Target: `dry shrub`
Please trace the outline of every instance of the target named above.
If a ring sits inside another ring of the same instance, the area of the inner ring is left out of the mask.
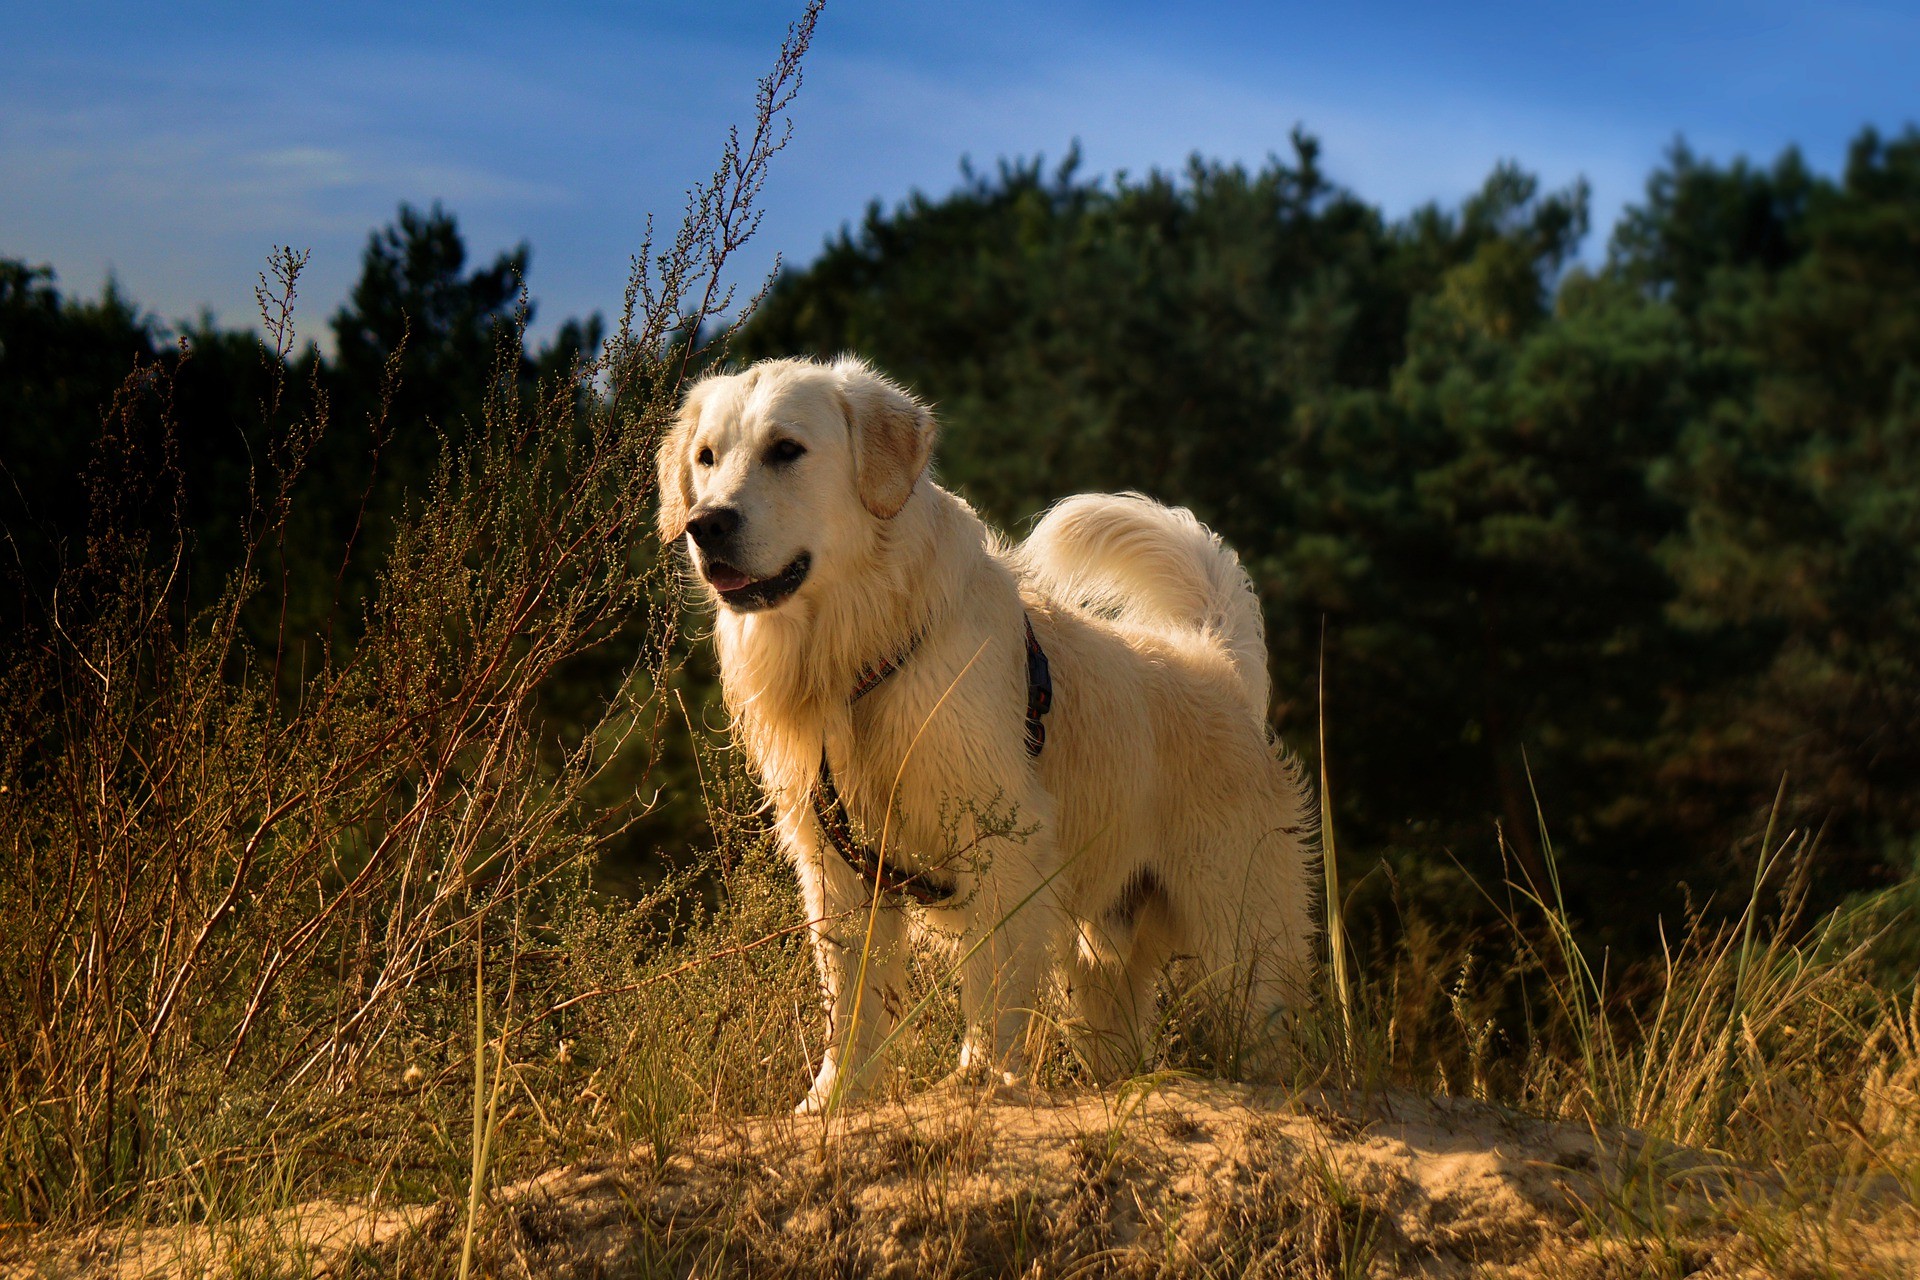
[[[392,1127],[405,1066],[458,1067],[471,1018],[476,948],[526,1011],[565,998],[557,944],[595,850],[643,811],[639,799],[603,794],[610,769],[644,779],[665,723],[680,586],[650,533],[655,444],[697,359],[690,337],[734,310],[728,265],[758,224],[754,204],[785,125],[818,4],[796,23],[760,91],[752,133],[731,138],[714,178],[697,188],[671,245],[637,256],[618,332],[603,354],[529,395],[515,383],[523,334],[508,333],[487,379],[483,416],[397,526],[356,644],[313,648],[286,632],[284,542],[303,465],[330,422],[318,387],[297,416],[284,387],[302,255],[280,250],[261,291],[275,391],[262,409],[281,442],[266,472],[242,564],[214,609],[180,617],[186,540],[179,526],[170,379],[161,367],[136,369],[107,413],[93,472],[91,532],[33,633],[0,673],[0,858],[0,1216],[39,1222],[123,1208],[163,1183],[208,1212],[231,1212],[218,1187],[262,1188],[233,1170],[369,1160],[367,1138]],[[538,698],[557,667],[618,637],[631,645],[629,667],[575,742],[556,744],[542,728]],[[264,647],[251,642],[242,618],[279,612],[281,633]],[[727,328],[697,358],[725,353]]]

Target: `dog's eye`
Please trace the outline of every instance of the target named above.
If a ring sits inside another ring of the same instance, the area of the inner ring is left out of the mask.
[[[714,455],[710,447],[702,447],[696,456],[696,462],[699,466],[706,467],[713,465]]]
[[[797,441],[790,439],[782,439],[773,444],[765,456],[769,462],[777,464],[791,463],[806,453],[806,448]]]

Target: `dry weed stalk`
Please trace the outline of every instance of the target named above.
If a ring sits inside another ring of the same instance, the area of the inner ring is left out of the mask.
[[[241,565],[216,607],[189,619],[178,615],[186,540],[180,524],[170,375],[161,367],[136,368],[107,412],[92,479],[93,521],[84,553],[61,580],[44,629],[0,674],[0,853],[9,869],[0,888],[0,1216],[30,1220],[80,1216],[126,1204],[212,1111],[251,1106],[264,1128],[303,1091],[333,1096],[377,1087],[369,1064],[392,1036],[458,1036],[457,1026],[415,997],[459,982],[458,947],[494,921],[519,915],[642,812],[637,800],[600,801],[593,790],[622,752],[646,765],[657,753],[679,601],[677,576],[651,540],[653,448],[695,364],[723,353],[737,314],[711,343],[703,333],[732,304],[731,263],[758,223],[754,202],[789,129],[786,118],[820,6],[813,3],[793,26],[759,92],[750,137],[731,136],[715,176],[693,193],[671,248],[636,259],[619,330],[604,354],[532,393],[517,383],[525,317],[501,342],[470,444],[444,458],[428,491],[399,523],[356,645],[337,650],[329,623],[317,670],[295,670],[289,655],[312,649],[289,629],[286,541],[298,478],[329,421],[324,394],[293,415],[285,388],[303,254],[278,250],[259,290],[273,390],[260,410],[279,430]],[[539,694],[559,665],[622,634],[639,637],[629,670],[577,743],[555,745],[541,729]],[[243,622],[277,616],[272,642],[256,647]]]

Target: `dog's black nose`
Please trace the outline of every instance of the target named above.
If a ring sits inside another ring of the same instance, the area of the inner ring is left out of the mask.
[[[740,516],[737,510],[729,508],[697,509],[688,520],[686,528],[696,544],[704,551],[712,551],[723,545],[725,541],[740,525]]]

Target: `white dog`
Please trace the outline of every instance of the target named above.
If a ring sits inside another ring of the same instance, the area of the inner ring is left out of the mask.
[[[765,787],[804,894],[831,1026],[827,1050],[802,1111],[866,1083],[861,1069],[902,1008],[907,927],[934,929],[956,948],[966,1028],[960,1072],[1013,1079],[1023,1068],[1026,1024],[1050,969],[1060,968],[1084,1053],[1103,1077],[1127,1070],[1146,1048],[1160,971],[1178,957],[1230,995],[1254,1032],[1306,994],[1313,964],[1311,800],[1295,761],[1270,746],[1265,643],[1258,601],[1235,555],[1188,513],[1133,495],[1085,495],[1060,502],[1014,550],[926,472],[936,429],[928,408],[860,361],[776,360],[697,383],[661,448],[659,531],[669,546],[682,538],[718,608],[715,635],[734,731]]]

